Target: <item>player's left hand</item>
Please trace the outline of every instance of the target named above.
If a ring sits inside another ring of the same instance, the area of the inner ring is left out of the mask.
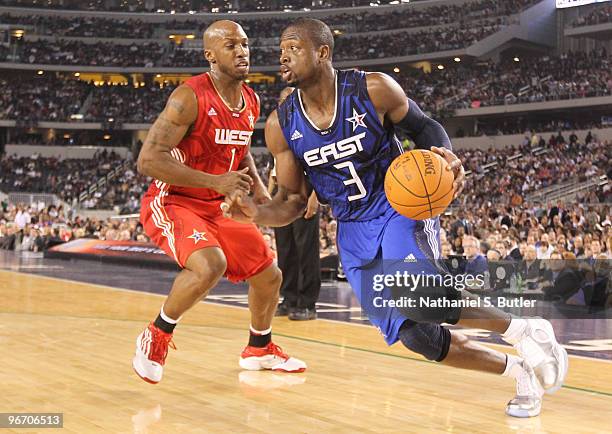
[[[453,170],[455,178],[453,183],[454,191],[454,200],[460,194],[464,187],[465,181],[465,171],[462,164],[461,160],[451,151],[445,148],[435,147],[431,147],[431,151],[443,157],[447,161],[448,165],[448,170]]]
[[[256,184],[256,187],[254,187],[253,192],[253,200],[257,205],[264,204],[272,200],[271,196],[264,185],[260,183],[261,184]]]
[[[224,217],[232,219],[241,223],[253,223],[255,217],[257,213],[257,206],[251,197],[238,193],[239,194],[226,196],[225,201],[221,203],[221,208]]]

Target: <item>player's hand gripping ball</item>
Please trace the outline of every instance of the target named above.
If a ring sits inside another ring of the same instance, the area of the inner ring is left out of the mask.
[[[427,150],[413,150],[397,157],[391,164],[386,174],[384,185],[386,195],[389,202],[396,211],[406,217],[416,220],[422,220],[434,217],[442,213],[452,201],[454,196],[454,172],[447,169],[448,164],[442,157],[435,153]]]

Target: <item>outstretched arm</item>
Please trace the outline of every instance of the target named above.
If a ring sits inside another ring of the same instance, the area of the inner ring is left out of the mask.
[[[240,190],[249,193],[251,179],[246,173],[249,169],[220,175],[210,174],[191,168],[174,158],[171,153],[187,133],[189,129],[196,119],[198,111],[196,96],[192,89],[187,86],[179,86],[171,95],[163,111],[158,117],[149,131],[139,155],[137,165],[139,173],[152,177],[166,183],[179,186],[202,188],[211,188],[225,195]]]
[[[265,133],[266,144],[276,161],[276,175],[278,186],[278,191],[271,201],[262,205],[255,204],[252,199],[240,194],[234,201],[230,198],[226,199],[225,215],[236,220],[244,222],[253,222],[261,225],[277,227],[289,224],[303,215],[307,204],[310,191],[302,169],[287,144],[278,121],[276,110],[271,114],[266,122]]]

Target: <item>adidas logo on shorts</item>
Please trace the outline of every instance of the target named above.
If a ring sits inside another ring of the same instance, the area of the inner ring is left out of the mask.
[[[297,129],[292,133],[291,140],[296,140],[304,137],[303,136]]]
[[[211,116],[217,116],[217,113],[213,107],[212,106],[208,112],[208,115]]]

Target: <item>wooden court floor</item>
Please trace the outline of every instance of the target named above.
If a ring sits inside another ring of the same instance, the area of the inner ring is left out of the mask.
[[[504,405],[513,395],[514,382],[503,378],[447,368],[426,361],[397,345],[388,349],[374,328],[322,320],[300,323],[279,319],[274,322],[275,341],[292,354],[304,359],[310,367],[303,375],[240,371],[236,360],[247,338],[248,310],[202,303],[187,314],[174,334],[178,351],[170,350],[163,381],[157,385],[146,384],[134,374],[130,365],[137,334],[155,315],[163,300],[162,296],[0,270],[0,412],[64,412],[64,429],[17,430],[13,432],[138,433],[419,433],[433,432],[508,433],[599,433],[609,431],[612,418],[612,363],[601,360],[571,357],[567,386],[553,396],[546,396],[542,416],[521,421],[504,415]]]

